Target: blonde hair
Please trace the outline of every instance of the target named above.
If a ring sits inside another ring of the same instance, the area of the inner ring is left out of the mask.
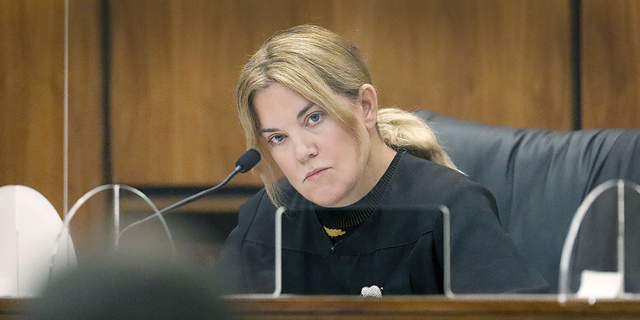
[[[377,123],[379,135],[385,144],[395,149],[403,149],[414,155],[448,167],[457,171],[460,171],[439,144],[436,136],[429,126],[420,118],[413,114],[403,110],[395,108],[380,108],[378,111]]]
[[[245,132],[247,148],[258,148],[264,159],[255,169],[262,179],[269,196],[276,205],[282,204],[281,194],[276,185],[277,180],[282,174],[270,153],[264,139],[260,139],[260,123],[255,109],[254,100],[257,93],[275,83],[283,85],[321,107],[347,130],[351,132],[361,146],[367,139],[367,131],[357,129],[357,121],[351,109],[344,106],[335,94],[346,97],[355,103],[358,99],[361,86],[372,83],[370,73],[360,51],[353,43],[334,33],[321,27],[312,25],[300,25],[277,33],[267,40],[252,56],[242,70],[236,92],[236,102],[241,124]],[[454,165],[438,144],[429,127],[416,116],[398,109],[379,109],[379,117],[378,130],[383,140],[393,148],[403,148],[414,154],[455,169]],[[365,148],[361,148],[361,157],[365,156]]]

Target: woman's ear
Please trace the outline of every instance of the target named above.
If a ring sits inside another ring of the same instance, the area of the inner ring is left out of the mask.
[[[377,92],[375,88],[370,84],[365,84],[360,87],[359,92],[360,105],[361,105],[363,112],[365,126],[369,129],[375,128],[377,121],[378,102],[377,97]]]

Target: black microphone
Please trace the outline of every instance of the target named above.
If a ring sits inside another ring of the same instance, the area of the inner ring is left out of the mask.
[[[261,155],[256,149],[250,149],[240,157],[236,163],[236,170],[239,170],[240,173],[244,173],[252,169],[261,159]]]
[[[126,230],[131,228],[144,222],[160,215],[165,215],[179,208],[197,200],[215,191],[226,184],[238,173],[244,173],[250,170],[261,160],[261,156],[259,152],[252,148],[247,151],[240,157],[236,163],[236,168],[219,184],[182,200],[167,207],[146,218],[133,223],[122,230],[119,234],[122,235]]]

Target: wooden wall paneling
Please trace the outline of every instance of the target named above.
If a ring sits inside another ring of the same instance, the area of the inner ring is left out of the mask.
[[[204,185],[220,182],[235,166],[236,159],[245,151],[245,141],[234,106],[234,89],[240,69],[254,50],[274,31],[291,25],[305,22],[307,18],[317,20],[309,11],[322,10],[324,2],[304,1],[175,1],[112,1],[113,23],[113,80],[112,84],[114,179],[119,182],[140,185]],[[235,184],[260,184],[259,177],[246,173],[234,179]]]
[[[224,166],[218,160],[222,155],[218,153],[211,155],[211,150],[217,151],[224,143],[222,137],[214,143],[209,144],[212,129],[217,122],[213,112],[207,108],[216,107],[210,99],[204,97],[212,95],[213,87],[210,79],[203,79],[201,70],[207,70],[207,52],[202,52],[206,44],[202,39],[208,36],[206,21],[213,23],[212,2],[194,1],[190,4],[173,1],[112,1],[113,54],[112,105],[114,176],[116,181],[135,184],[158,184],[165,185],[169,183],[197,184],[210,177],[215,165]]]
[[[113,0],[112,5],[113,55],[112,110],[114,175],[115,181],[137,185],[207,185],[221,181],[233,167],[238,156],[245,150],[244,139],[234,107],[234,88],[240,68],[263,41],[277,30],[303,23],[315,23],[329,28],[353,40],[362,50],[369,63],[384,105],[395,105],[405,109],[429,108],[452,116],[495,124],[553,129],[569,129],[571,125],[570,17],[568,1],[430,0],[376,1],[324,1],[192,0],[133,1]],[[235,184],[261,184],[256,175],[241,175],[234,180]]]
[[[153,13],[167,7],[167,1],[111,1],[112,55],[112,109],[112,143],[114,178],[116,182],[136,181],[134,177],[144,175],[157,178],[161,176],[157,171],[161,162],[171,168],[171,135],[170,128],[171,110],[167,96],[174,90],[166,85],[159,88],[159,84],[173,76],[165,72],[170,66],[171,60],[159,61],[156,57],[167,52],[166,43],[169,36],[167,16],[156,18]],[[150,142],[157,148],[149,147]],[[156,70],[165,71],[154,74]],[[126,179],[121,177],[124,171]]]
[[[101,92],[102,80],[102,71],[100,65],[100,0],[69,0],[69,208],[73,205],[82,195],[103,184],[103,171],[102,152],[103,144]],[[111,244],[108,233],[112,231],[111,210],[105,205],[103,196],[99,196],[86,203],[74,217],[71,224],[71,230],[76,250],[82,253]]]
[[[45,1],[1,1],[0,7],[0,185],[16,184],[29,186],[43,194],[54,206],[62,217],[64,210],[63,158],[64,130],[64,0],[59,0]],[[102,141],[100,123],[100,111],[98,87],[100,78],[96,57],[98,53],[97,38],[98,31],[96,1],[71,0],[69,8],[69,94],[69,208],[83,194],[101,183],[100,149]],[[81,251],[88,238],[95,235],[96,226],[104,224],[100,213],[98,220],[80,214],[74,218],[71,231],[77,248]]]
[[[58,0],[38,1],[0,1],[0,185],[16,184],[31,187],[44,195],[54,206],[58,212],[62,213],[63,193],[63,106],[63,10],[63,1]]]
[[[640,0],[620,0],[616,1],[598,0],[584,0],[582,11],[582,37],[583,111],[583,128],[611,128],[640,127]]]
[[[395,105],[404,109],[427,108],[455,117],[501,125],[556,129],[569,129],[571,125],[570,109],[571,93],[569,14],[568,1],[550,1],[449,0],[407,1],[364,1],[341,12],[335,20],[347,35],[359,44],[368,60],[384,105]],[[374,16],[364,19],[349,19],[355,10],[368,7],[364,12]]]

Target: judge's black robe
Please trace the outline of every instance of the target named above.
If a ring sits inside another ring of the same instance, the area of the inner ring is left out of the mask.
[[[333,245],[318,219],[311,203],[303,197],[284,179],[279,182],[285,194],[287,212],[283,215],[282,292],[296,294],[360,294],[362,287],[376,285],[383,288],[383,294],[435,294],[443,292],[443,246],[442,217],[428,209],[443,205],[449,209],[451,220],[451,286],[454,293],[546,292],[548,285],[541,275],[524,260],[499,224],[495,200],[488,190],[458,172],[404,152],[376,210],[354,233]],[[238,225],[227,238],[220,259],[218,276],[227,284],[230,293],[267,293],[274,291],[274,215],[276,208],[263,189],[240,207]]]

